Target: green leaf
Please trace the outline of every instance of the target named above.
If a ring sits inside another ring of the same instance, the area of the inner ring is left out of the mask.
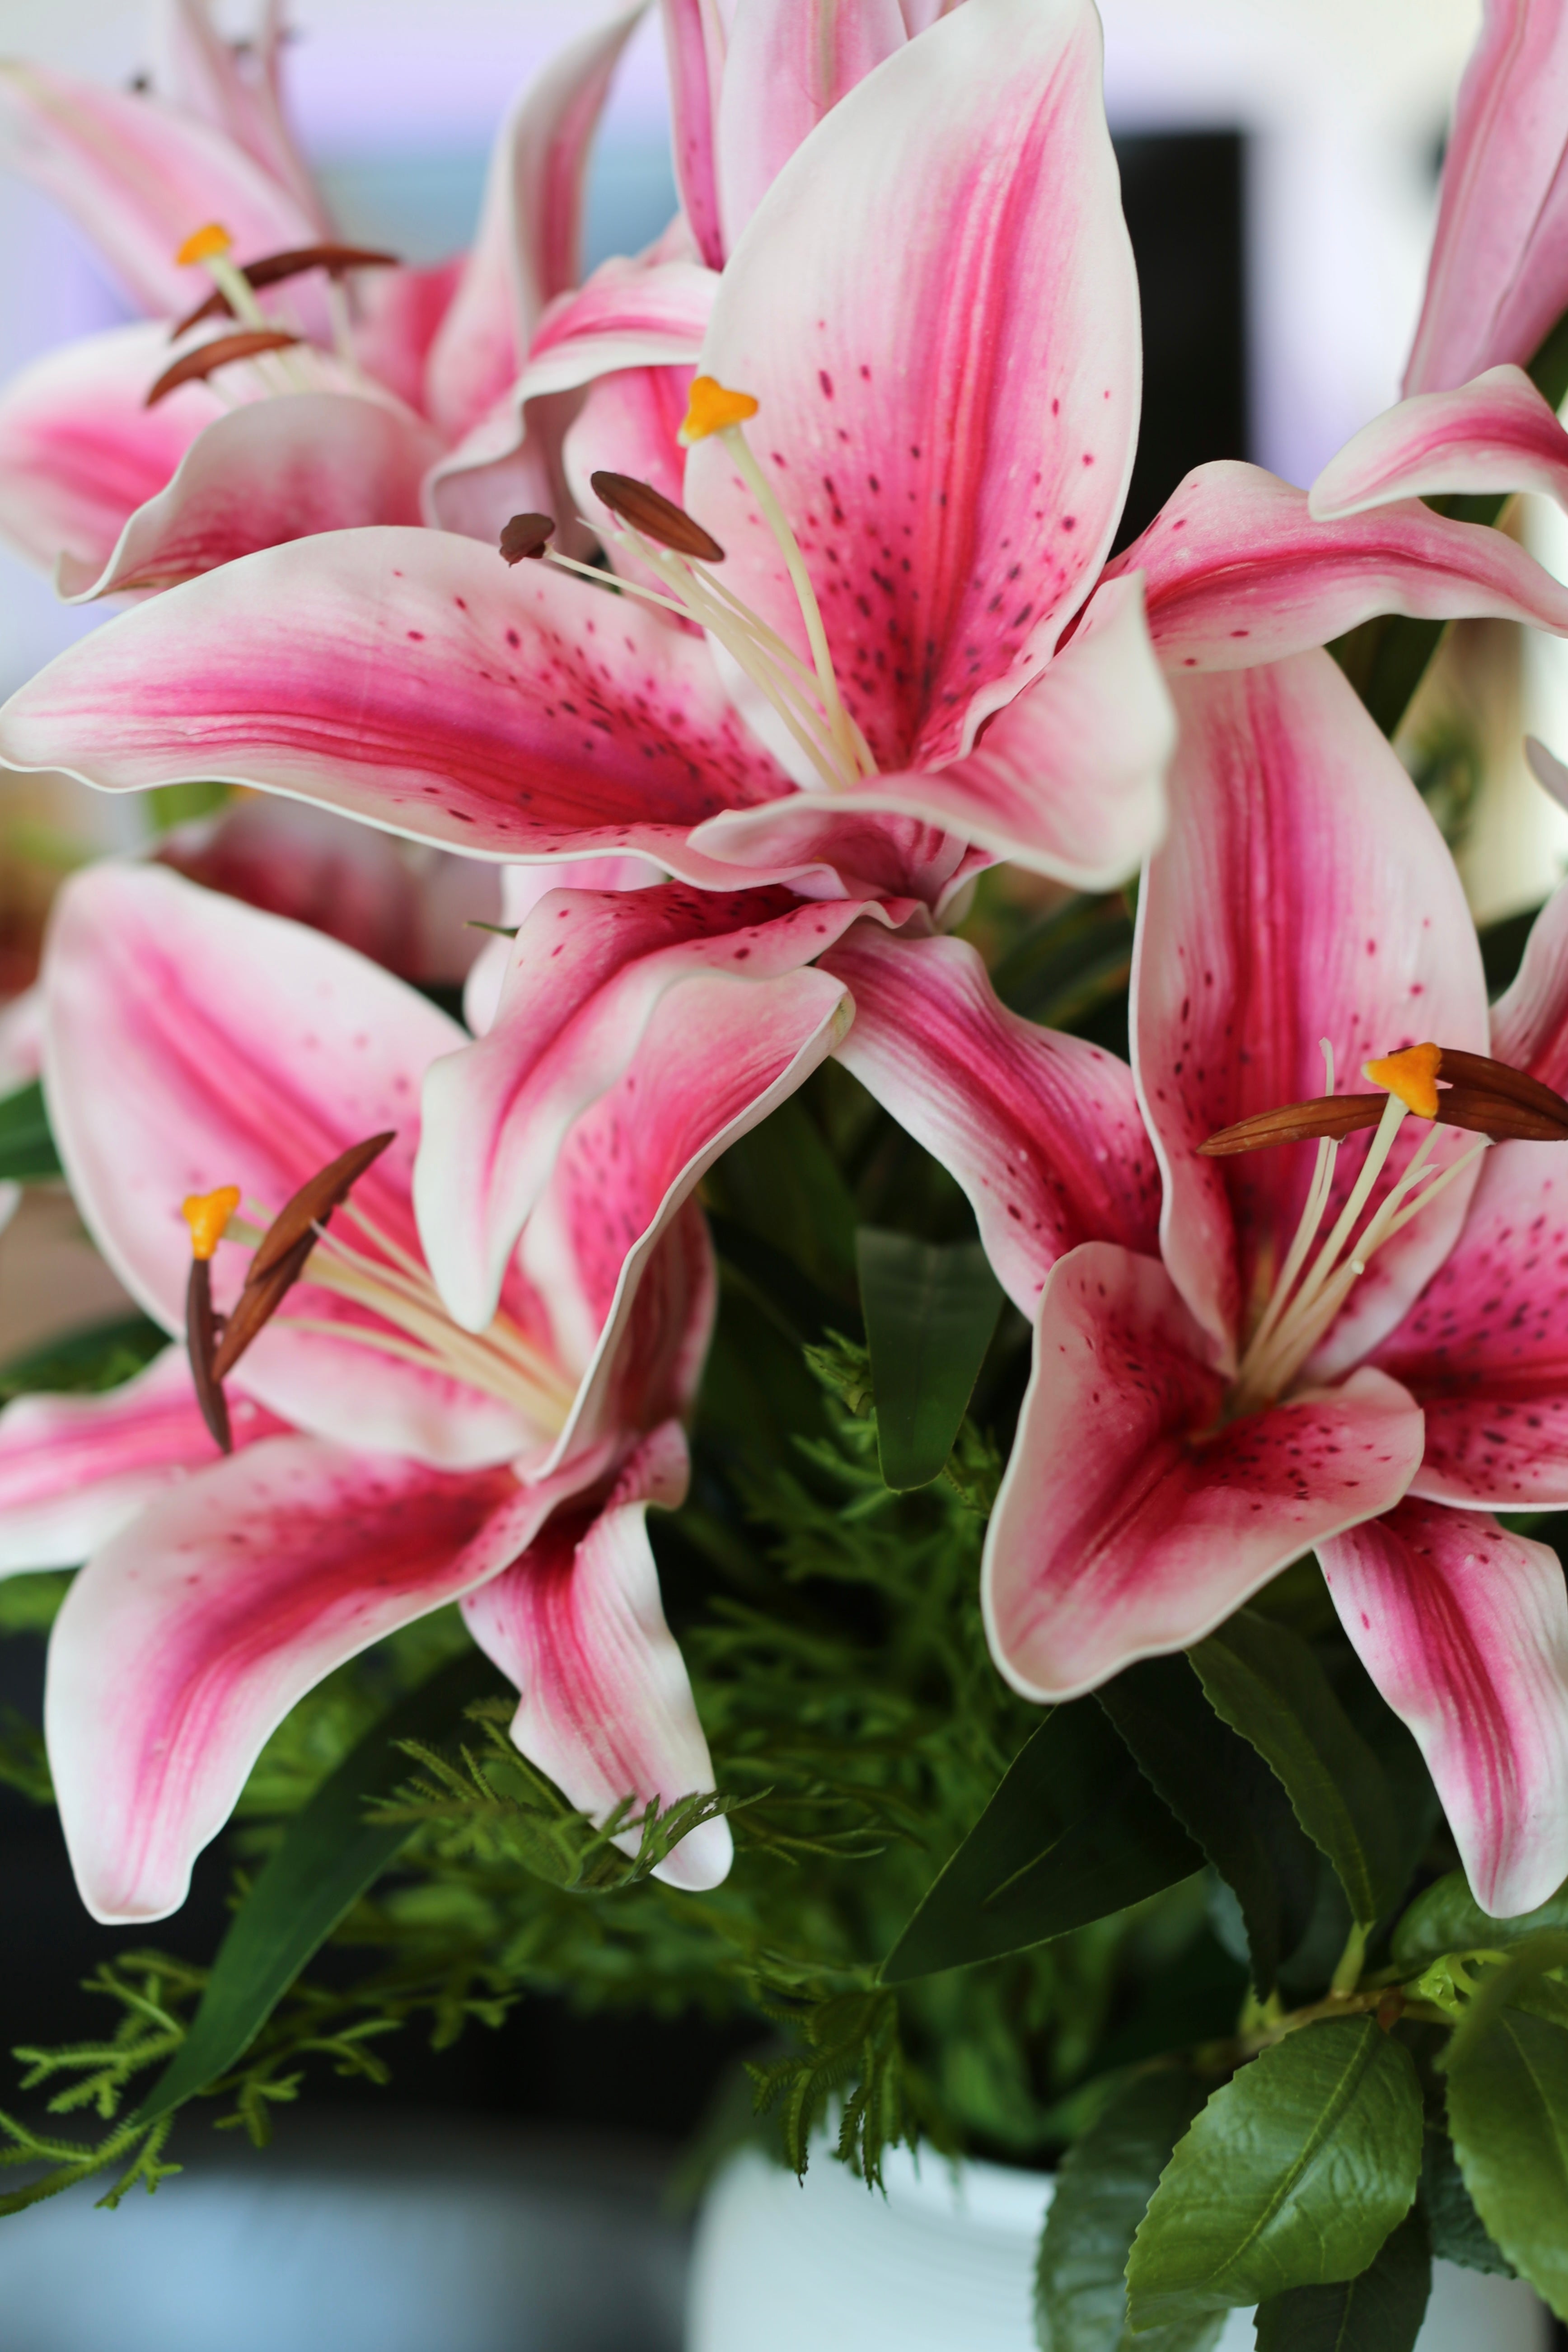
[[[1386,1776],[1368,1745],[1354,1729],[1310,1645],[1288,1628],[1245,1610],[1189,1653],[1215,1710],[1257,1748],[1284,1785],[1301,1827],[1334,1864],[1359,1925],[1368,1929],[1397,1902],[1405,1884],[1399,1822]]]
[[[877,1408],[879,1461],[885,1483],[896,1491],[919,1488],[939,1476],[952,1450],[1000,1312],[1004,1294],[978,1242],[936,1246],[879,1229],[861,1227],[857,1238],[858,1273]]]
[[[731,1146],[709,1174],[708,1188],[718,1207],[796,1265],[819,1287],[837,1297],[853,1297],[857,1214],[854,1201],[817,1127],[800,1098],[792,1097],[756,1128]]]
[[[145,1316],[134,1316],[91,1327],[55,1340],[0,1366],[0,1402],[27,1392],[102,1392],[130,1379],[169,1344],[168,1335]]]
[[[927,1893],[881,1969],[881,1981],[895,1983],[1034,1946],[1130,1906],[1195,1872],[1204,1858],[1147,1782],[1095,1702],[1084,1699],[1054,1708],[1015,1759],[981,1817]]]
[[[1037,2270],[1036,2324],[1041,2352],[1208,2352],[1226,2324],[1222,2314],[1131,2336],[1123,2274],[1132,2240],[1173,2147],[1205,2102],[1205,2085],[1184,2069],[1159,2069],[1136,2077],[1068,2153],[1058,2172],[1042,2240]]]
[[[479,1653],[464,1652],[391,1709],[360,1741],[296,1817],[243,1901],[222,1941],[190,2032],[133,2117],[138,2127],[157,2121],[227,2071],[244,2053],[301,1969],[412,1835],[412,1821],[380,1827],[365,1822],[369,1807],[390,1797],[408,1776],[408,1760],[398,1741],[438,1738],[460,1722],[465,1706],[497,1687],[498,1672]]]
[[[1422,2167],[1421,2202],[1428,2219],[1434,2256],[1484,2273],[1513,2277],[1517,2273],[1486,2231],[1460,2173],[1451,2142],[1445,2133],[1427,2128]]]
[[[0,1180],[29,1181],[60,1175],[62,1170],[47,1118],[41,1085],[37,1081],[0,1099]]]
[[[1373,2263],[1355,2278],[1337,2284],[1295,2288],[1259,2305],[1256,2319],[1256,2352],[1414,2352],[1432,2288],[1432,2252],[1426,2219],[1418,2207],[1389,2236]]]
[[[1145,1661],[1123,1672],[1096,1696],[1149,1780],[1237,1895],[1246,1927],[1253,1985],[1261,1999],[1273,1991],[1281,1961],[1298,1947],[1312,1918],[1320,1863],[1317,1850],[1300,1831],[1280,1784],[1252,1746],[1222,1722],[1207,1701],[1194,1670],[1185,1658],[1176,1656]]]
[[[1247,2063],[1213,2097],[1177,2147],[1134,2242],[1128,2274],[1130,2309],[1135,2329],[1270,2299],[1292,2288],[1353,2278],[1366,2268],[1415,2198],[1422,2151],[1423,2115],[1419,2084],[1410,2052],[1367,2018],[1327,2020],[1299,2029]]]
[[[1568,2031],[1510,2008],[1452,2053],[1447,2084],[1447,2112],[1454,2147],[1468,2191],[1487,2231],[1505,2256],[1561,2318],[1568,2315]]]
[[[1489,1916],[1475,1901],[1463,1871],[1455,1870],[1428,1888],[1406,1909],[1394,1934],[1391,1955],[1394,1964],[1406,1974],[1416,1974],[1434,1960],[1450,1953],[1506,1949],[1542,1929],[1568,1929],[1568,1886],[1562,1889],[1529,1914],[1501,1918]]]
[[[1123,897],[1120,894],[1075,897],[1047,916],[1002,958],[991,973],[994,992],[1010,1009],[1053,1029],[1067,1029],[1127,984],[1131,967],[1132,926]]]

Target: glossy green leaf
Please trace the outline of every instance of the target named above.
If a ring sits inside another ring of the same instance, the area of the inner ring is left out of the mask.
[[[1209,2085],[1183,2068],[1160,2069],[1137,2076],[1068,2152],[1058,2174],[1037,2264],[1036,2335],[1045,2352],[1209,2352],[1226,2324],[1222,2314],[1132,2335],[1128,2325],[1124,2272],[1132,2240],[1175,2144],[1204,2103]]]
[[[1189,1653],[1215,1710],[1260,1753],[1284,1786],[1301,1827],[1334,1864],[1358,1922],[1367,1928],[1391,1909],[1405,1889],[1404,1856],[1396,1811],[1386,1776],[1371,1748],[1353,1727],[1310,1644],[1287,1627],[1245,1610]]]
[[[1200,1869],[1204,1857],[1152,1790],[1094,1701],[1082,1699],[1053,1709],[1016,1758],[976,1824],[933,1883],[882,1967],[882,1981],[898,1982],[1034,1946],[1142,1900]]]
[[[62,1170],[48,1121],[41,1085],[37,1081],[0,1099],[0,1181],[34,1181],[60,1175]]]
[[[1135,2328],[1268,2300],[1293,2288],[1353,2278],[1365,2270],[1415,2198],[1422,2151],[1423,2115],[1419,2084],[1410,2052],[1367,2018],[1326,2020],[1293,2032],[1245,2066],[1213,2097],[1176,2148],[1135,2240],[1128,2271],[1129,2304]]]
[[[853,1297],[857,1213],[852,1196],[813,1118],[799,1098],[792,1097],[756,1128],[731,1146],[710,1172],[707,1187],[717,1206],[799,1267],[814,1284],[837,1297]]]
[[[169,1344],[168,1335],[148,1318],[137,1315],[94,1326],[53,1340],[0,1366],[0,1403],[19,1395],[42,1391],[99,1393],[121,1384],[140,1370]]]
[[[1280,1964],[1300,1943],[1312,1917],[1320,1862],[1317,1849],[1300,1830],[1280,1784],[1252,1746],[1224,1724],[1208,1702],[1194,1671],[1185,1657],[1146,1660],[1126,1670],[1096,1695],[1149,1780],[1237,1895],[1246,1929],[1253,1984],[1261,1998],[1274,1990]]]
[[[1568,2316],[1568,2030],[1516,2010],[1506,2008],[1453,2053],[1447,2082],[1447,2114],[1456,2153],[1467,2189],[1486,2230],[1505,2256],[1561,2318]]]
[[[367,1732],[296,1817],[241,1904],[224,1938],[188,2035],[137,2113],[138,2123],[153,2123],[226,2072],[247,2048],[291,1983],[364,1892],[393,1861],[412,1832],[411,1823],[374,1826],[364,1816],[408,1779],[410,1766],[400,1740],[437,1740],[460,1726],[467,1705],[498,1687],[498,1670],[478,1652],[464,1652],[400,1702]]]
[[[858,1274],[877,1408],[879,1459],[884,1481],[896,1491],[922,1487],[941,1474],[952,1447],[1000,1312],[1003,1292],[978,1242],[936,1246],[877,1228],[861,1227],[857,1238]]]
[[[1485,2273],[1514,2277],[1513,2267],[1490,2238],[1474,2205],[1458,2168],[1452,2143],[1445,2133],[1428,2127],[1425,2140],[1420,2199],[1429,2224],[1433,2256]]]
[[[1529,1914],[1501,1918],[1489,1916],[1475,1901],[1463,1871],[1455,1870],[1428,1887],[1404,1914],[1394,1935],[1391,1956],[1394,1965],[1412,1975],[1447,1953],[1507,1949],[1541,1929],[1568,1929],[1568,1886],[1562,1889]]]
[[[1426,2218],[1418,2207],[1391,2233],[1372,2264],[1356,2278],[1337,2284],[1295,2288],[1259,2305],[1255,2322],[1257,2352],[1414,2352],[1432,2288],[1432,2252]]]

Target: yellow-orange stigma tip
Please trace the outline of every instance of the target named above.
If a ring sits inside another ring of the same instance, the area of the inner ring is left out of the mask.
[[[1363,1065],[1363,1072],[1368,1080],[1397,1097],[1415,1115],[1430,1121],[1436,1118],[1439,1101],[1436,1080],[1442,1060],[1441,1049],[1433,1043],[1422,1043]]]
[[[208,223],[193,233],[179,247],[175,257],[177,266],[186,267],[226,255],[231,250],[233,239],[219,223]]]
[[[196,1260],[211,1260],[231,1217],[238,1208],[241,1195],[238,1185],[226,1185],[205,1194],[188,1196],[182,1204],[183,1214],[190,1229],[193,1255]]]
[[[681,445],[689,446],[700,440],[756,415],[760,404],[752,395],[727,388],[710,376],[698,375],[691,384],[687,413],[677,437]]]

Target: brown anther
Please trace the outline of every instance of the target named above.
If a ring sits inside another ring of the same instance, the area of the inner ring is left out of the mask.
[[[145,396],[144,406],[152,407],[184,383],[203,380],[219,367],[298,344],[302,338],[280,330],[247,330],[213,340],[177,359],[156,381]]]
[[[1327,1097],[1257,1114],[1211,1135],[1198,1149],[1200,1156],[1230,1156],[1279,1144],[1327,1137],[1338,1139],[1358,1130],[1377,1125],[1389,1099],[1385,1092]]]
[[[542,558],[555,530],[553,520],[541,513],[527,512],[514,515],[503,526],[499,541],[500,553],[510,566],[521,561]]]
[[[1447,1088],[1440,1098],[1439,1121],[1489,1134],[1497,1139],[1568,1140],[1568,1101],[1529,1074],[1487,1056],[1444,1047],[1438,1075]]]
[[[386,1131],[365,1140],[340,1155],[304,1184],[273,1220],[253,1255],[242,1288],[211,1361],[214,1380],[226,1378],[300,1277],[325,1224],[362,1175],[392,1141],[395,1131]]]
[[[205,1426],[223,1454],[233,1450],[226,1401],[214,1365],[220,1328],[212,1307],[210,1258],[197,1255],[192,1259],[187,1286],[186,1317],[187,1345],[194,1387]]]
[[[616,472],[600,470],[591,475],[591,487],[605,507],[644,536],[684,556],[712,563],[724,561],[724,550],[689,514],[648,484]]]
[[[397,257],[383,251],[330,242],[279,252],[247,265],[239,272],[254,289],[275,285],[318,267],[335,278],[357,268],[401,266]],[[223,289],[216,288],[171,329],[171,342],[208,317],[233,315],[232,304]]]

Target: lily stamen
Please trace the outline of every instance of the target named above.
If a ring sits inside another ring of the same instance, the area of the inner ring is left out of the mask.
[[[276,332],[275,324],[261,308],[247,273],[231,259],[233,239],[220,223],[210,222],[193,233],[179,247],[174,258],[179,267],[205,266],[230,313],[255,335]],[[310,378],[295,359],[281,355],[276,362],[283,389],[310,390]],[[280,341],[267,343],[252,342],[247,352],[232,351],[231,356],[258,358],[266,352],[284,352],[286,346],[300,342],[302,338],[291,333]],[[172,370],[160,379],[146,404],[187,377],[176,376]],[[223,342],[237,344],[241,337],[218,339]]]

